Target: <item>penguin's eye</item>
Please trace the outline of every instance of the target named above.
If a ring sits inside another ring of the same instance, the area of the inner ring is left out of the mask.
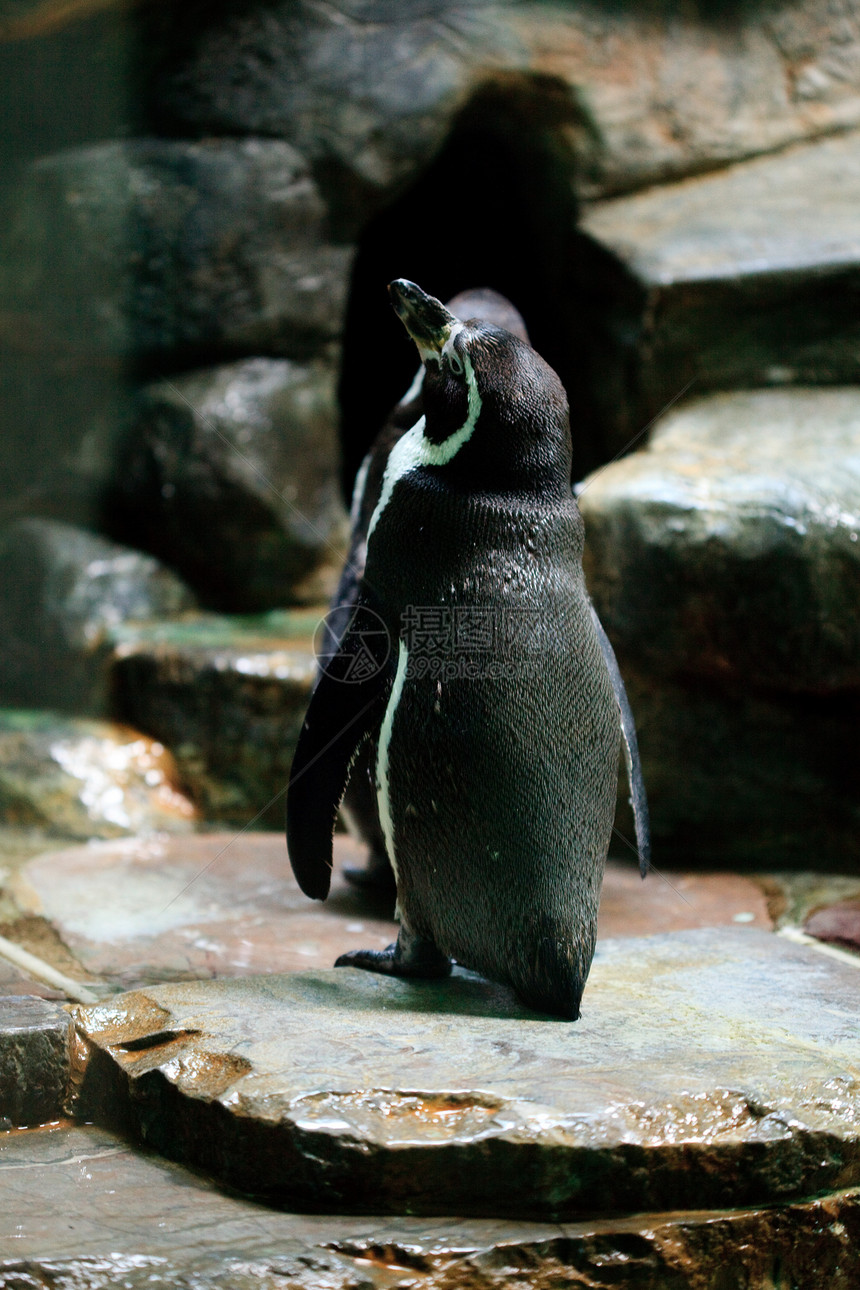
[[[464,365],[458,356],[452,352],[448,358],[448,363],[449,369],[455,376],[462,376],[464,371]]]

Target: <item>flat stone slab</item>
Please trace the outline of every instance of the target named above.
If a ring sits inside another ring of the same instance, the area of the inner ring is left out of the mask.
[[[391,906],[351,887],[342,875],[343,865],[364,866],[364,849],[343,834],[335,838],[335,869],[331,894],[325,904],[309,901],[294,882],[282,834],[245,832],[240,834],[219,833],[180,839],[168,836],[70,848],[38,856],[26,864],[10,888],[20,906],[51,921],[82,966],[93,975],[125,988],[159,981],[329,969],[339,954],[355,948],[383,948],[397,937]],[[765,896],[755,882],[730,874],[653,874],[643,883],[634,864],[609,863],[604,886],[598,931],[601,936],[637,935],[693,927],[738,923],[770,928]]]
[[[70,1017],[60,1004],[33,997],[15,996],[0,996],[0,1130],[29,1125],[37,1125],[58,1119],[62,1114],[69,1078],[71,1025]]]
[[[153,1284],[188,1290],[413,1290],[494,1289],[518,1284],[534,1286],[625,1284],[626,1290],[654,1290],[655,1286],[697,1290],[719,1269],[726,1285],[742,1285],[748,1290],[771,1290],[781,1273],[786,1284],[854,1290],[860,1265],[860,1191],[843,1191],[808,1202],[776,1207],[587,1219],[565,1225],[511,1220],[290,1214],[274,1212],[236,1196],[223,1194],[209,1181],[167,1161],[137,1150],[101,1127],[63,1125],[0,1137],[0,1290],[47,1284],[67,1290],[152,1290]]]
[[[569,1219],[577,1215],[680,1208],[691,1200],[706,1208],[784,1202],[860,1182],[860,1032],[856,1024],[859,977],[853,966],[754,930],[716,929],[600,944],[579,1024],[561,1023],[523,1010],[508,991],[458,969],[447,982],[393,980],[353,969],[152,987],[76,1013],[79,1038],[78,1115],[121,1124],[167,1155],[204,1168],[233,1185],[287,1207]]]

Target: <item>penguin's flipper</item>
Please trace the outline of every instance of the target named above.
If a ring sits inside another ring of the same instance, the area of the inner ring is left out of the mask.
[[[297,881],[302,891],[311,898],[324,900],[329,892],[332,863],[332,839],[337,811],[346,786],[352,761],[364,740],[375,732],[381,721],[391,680],[388,637],[375,613],[362,620],[363,607],[358,607],[342,638],[336,655],[327,658],[319,673],[300,734],[290,773],[286,805],[288,854]]]
[[[640,874],[644,878],[649,870],[651,853],[649,816],[647,799],[640,761],[635,724],[624,684],[612,646],[593,605],[589,601],[589,606],[604,658],[607,665],[620,714],[621,730],[633,812],[640,869]]]

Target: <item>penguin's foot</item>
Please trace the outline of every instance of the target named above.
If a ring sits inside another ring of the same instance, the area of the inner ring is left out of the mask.
[[[371,850],[366,867],[352,866],[344,866],[343,875],[350,884],[360,889],[392,897],[396,894],[396,882],[392,868],[384,851]]]
[[[397,942],[382,951],[360,950],[350,951],[338,957],[334,966],[350,966],[389,975],[418,978],[439,979],[449,975],[453,964],[432,941],[421,938],[401,927]]]

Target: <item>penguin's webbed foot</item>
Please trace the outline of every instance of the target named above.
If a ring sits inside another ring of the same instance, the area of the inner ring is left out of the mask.
[[[357,866],[344,866],[342,872],[347,881],[356,888],[386,897],[396,897],[396,881],[390,864],[384,851],[371,850],[367,864],[364,868]]]
[[[449,975],[453,964],[432,941],[421,938],[401,927],[397,942],[389,946],[384,951],[355,950],[342,954],[335,962],[335,967],[348,966],[395,976],[431,979],[440,979]]]

